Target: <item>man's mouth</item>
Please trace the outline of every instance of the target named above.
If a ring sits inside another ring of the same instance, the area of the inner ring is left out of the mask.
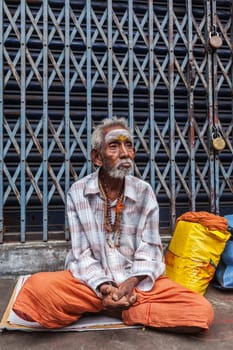
[[[121,162],[118,166],[118,168],[127,168],[131,167],[131,163],[129,162]]]

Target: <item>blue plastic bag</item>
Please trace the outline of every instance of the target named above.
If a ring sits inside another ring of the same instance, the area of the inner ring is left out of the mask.
[[[232,233],[233,235],[233,213],[232,215],[229,215],[223,216],[227,219],[228,223],[228,231]]]
[[[228,221],[228,231],[231,232],[231,237],[226,243],[225,249],[224,250],[221,256],[221,258],[216,270],[215,275],[215,280],[214,287],[224,290],[232,290],[233,292],[233,215],[226,215],[225,217]]]

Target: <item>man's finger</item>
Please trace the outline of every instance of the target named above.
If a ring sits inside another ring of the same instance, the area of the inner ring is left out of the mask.
[[[113,300],[112,296],[105,296],[102,302],[103,307],[106,308],[127,308],[131,305],[130,304],[129,300],[125,297],[122,298],[116,301]]]
[[[137,294],[135,294],[131,296],[129,300],[129,301],[131,305],[135,303],[137,300]]]
[[[105,285],[106,286],[102,286],[100,289],[101,294],[106,295],[110,294],[111,290],[111,286]]]
[[[114,301],[118,301],[119,299],[118,295],[116,294],[118,293],[113,293],[112,298]]]

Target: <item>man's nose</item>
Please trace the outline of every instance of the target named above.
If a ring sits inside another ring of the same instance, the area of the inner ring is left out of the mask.
[[[123,157],[128,157],[128,149],[124,143],[121,143],[120,148],[120,157],[125,158]]]

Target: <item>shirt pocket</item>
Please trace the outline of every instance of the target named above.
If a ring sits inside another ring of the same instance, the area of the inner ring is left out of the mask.
[[[120,249],[120,252],[129,259],[131,260],[134,255],[135,251],[137,248],[137,228],[135,225],[123,224],[121,226]]]

